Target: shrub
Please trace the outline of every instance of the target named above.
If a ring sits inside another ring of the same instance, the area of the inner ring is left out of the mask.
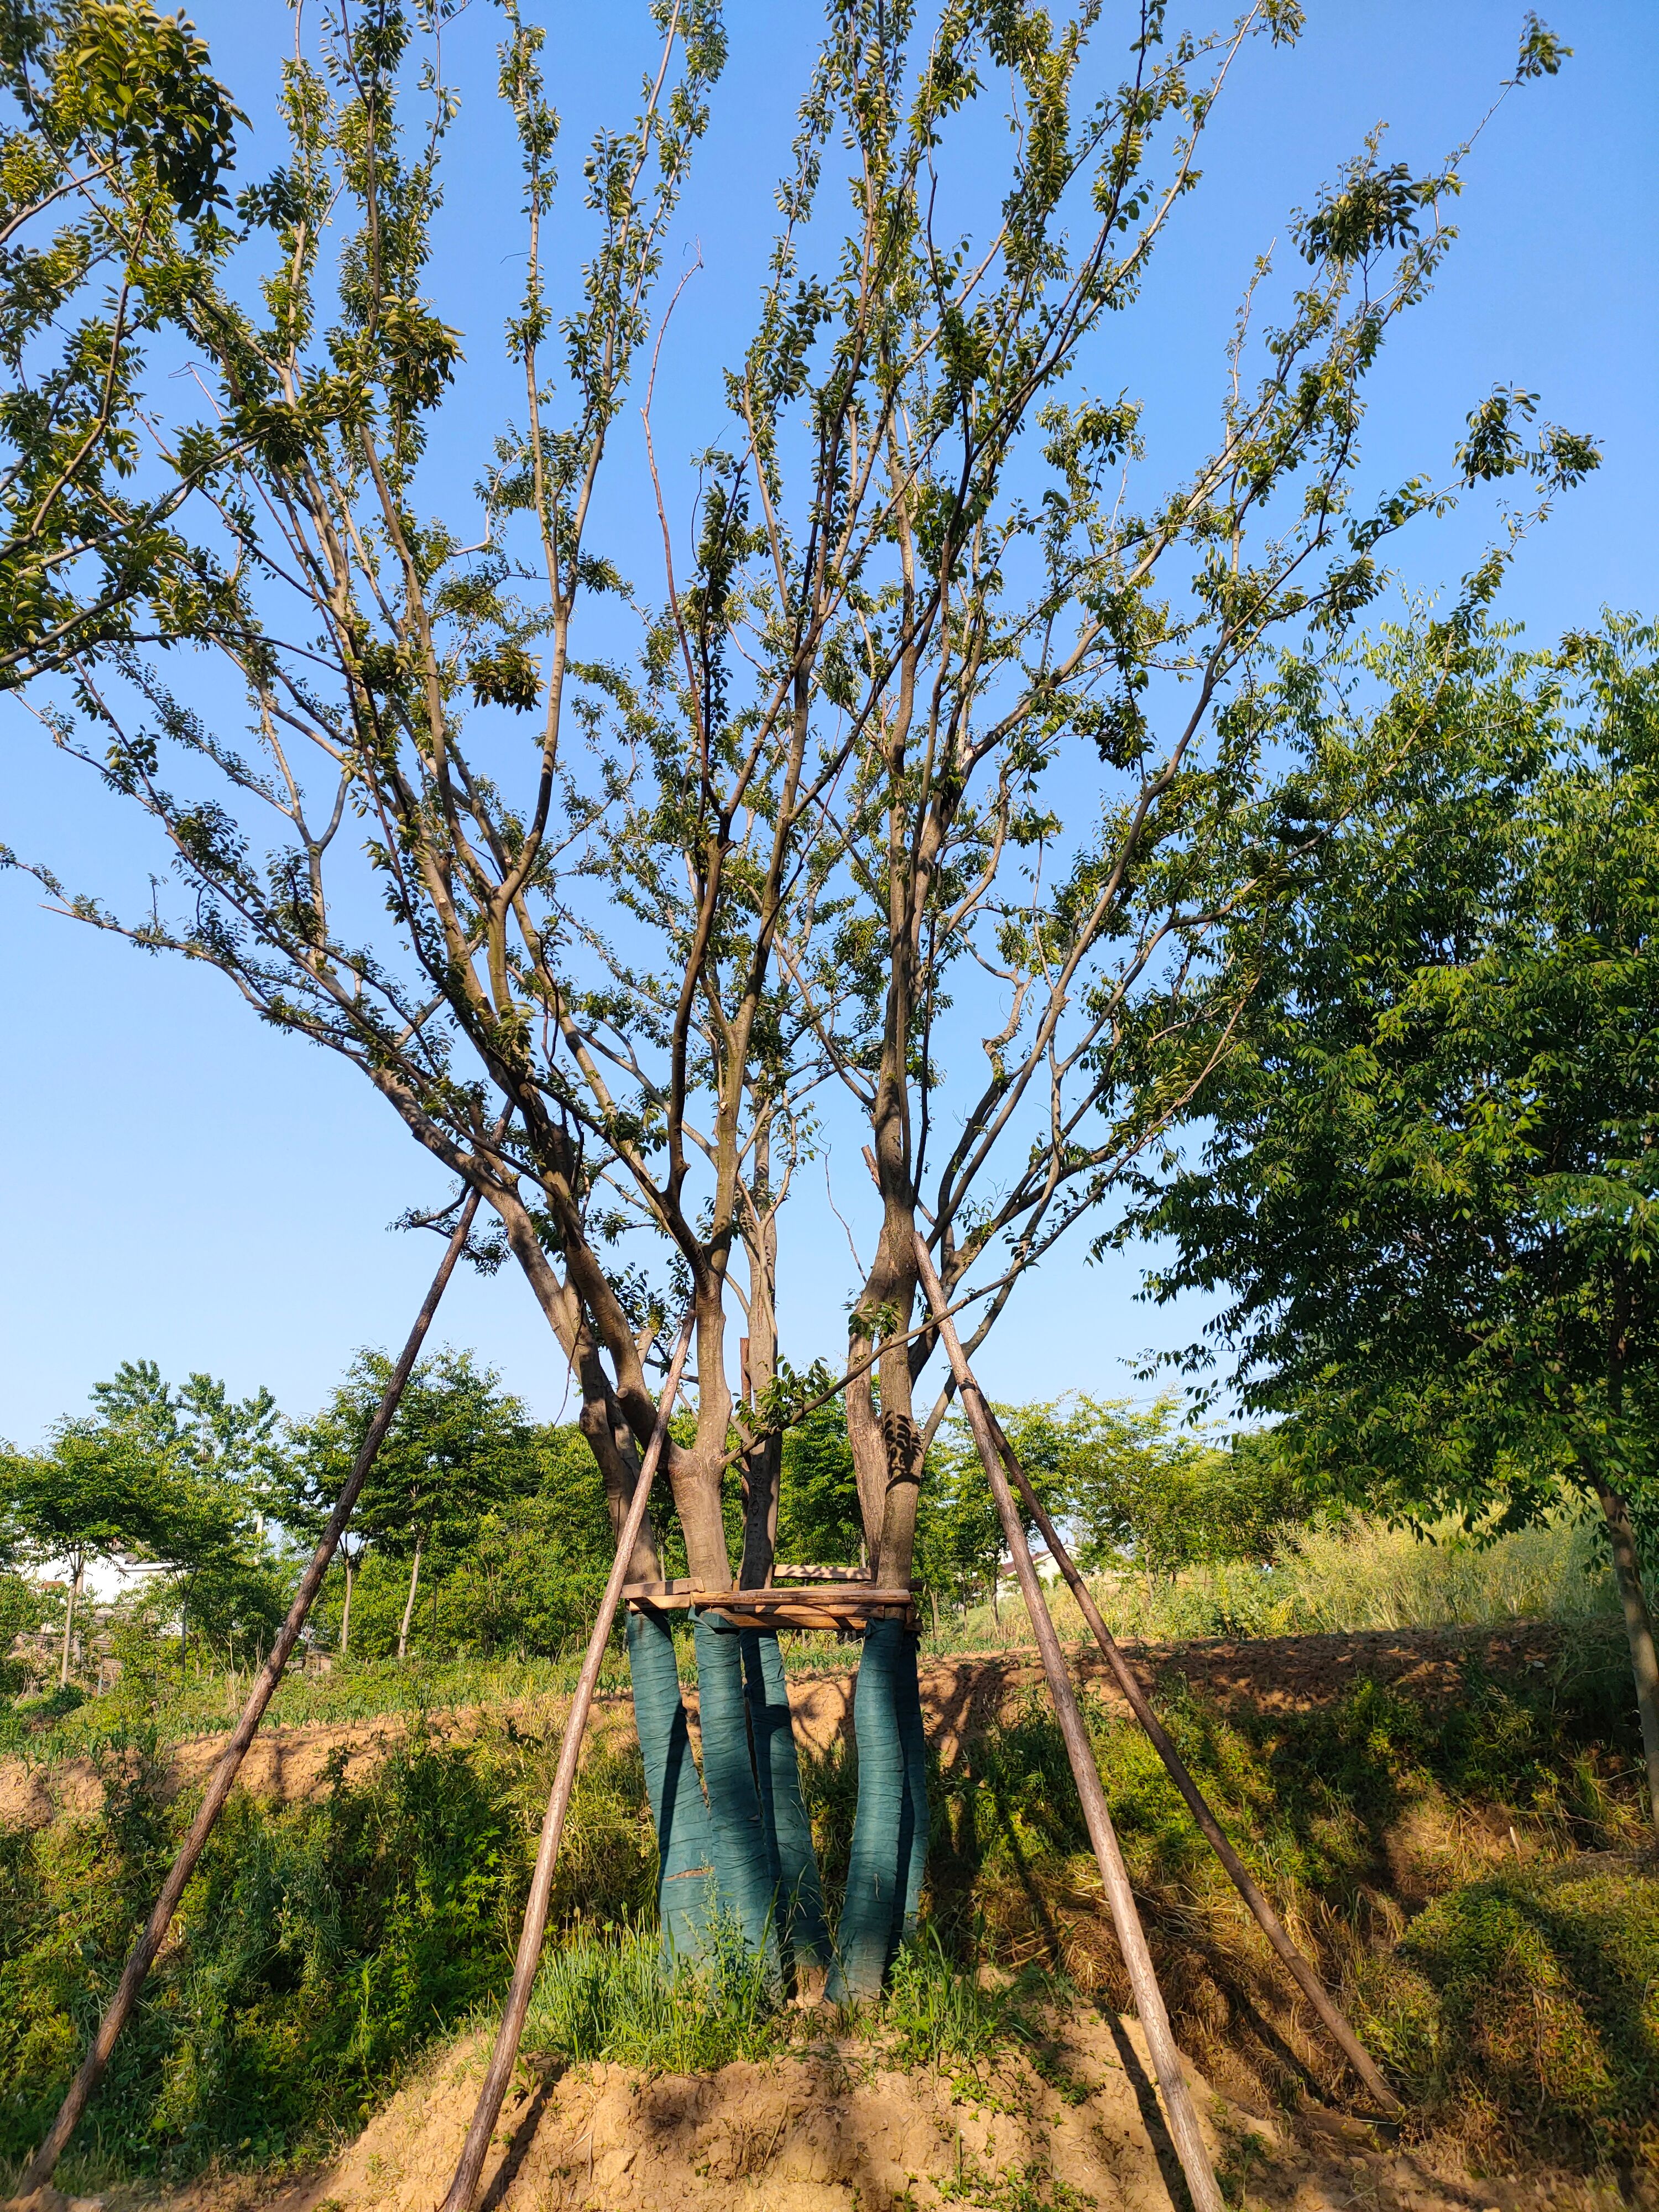
[[[1651,2165],[1659,2156],[1659,1881],[1632,1867],[1583,1869],[1571,1866],[1517,1872],[1459,1887],[1426,1907],[1393,1954],[1366,1962],[1360,1978],[1363,2026],[1426,2118],[1450,2123],[1491,2155],[1531,2151],[1585,2163]]]

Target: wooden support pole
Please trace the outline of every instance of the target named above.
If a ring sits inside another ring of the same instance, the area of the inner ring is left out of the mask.
[[[512,1980],[486,2076],[442,2212],[469,2212],[514,2068],[540,1958],[562,1832],[574,1784],[583,1735],[618,1601],[641,1529],[691,1340],[693,1316],[688,1310],[672,1358],[652,1437],[643,1459],[573,1698],[538,1845]]]
[[[1314,1968],[1291,1939],[1280,1919],[1228,1839],[1191,1773],[1156,1714],[1105,1622],[1092,1595],[996,1419],[987,1407],[987,1418],[1003,1460],[1110,1667],[1121,1691],[1155,1748],[1200,1830],[1271,1944],[1368,2091],[1386,2112],[1399,2113],[1402,2104],[1372,2061]]]
[[[988,1410],[970,1372],[925,1240],[918,1234],[915,1245],[920,1279],[933,1314],[995,1502],[1041,1655],[1143,2031],[1146,2034],[1173,2143],[1196,2212],[1224,2212],[1224,2202],[1202,2136],[1110,1816],[1092,1749],[991,1428]]]
[[[18,2189],[22,2201],[44,2190],[106,2069],[112,2054],[232,1787],[246,1751],[289,1660],[366,1479],[386,1435],[435,1310],[464,1247],[479,1203],[477,1191],[468,1193],[447,1247],[328,1523],[299,1585],[289,1613],[208,1784],[206,1793],[145,1927],[131,1953],[91,2046],[64,2098],[52,2127],[25,2171]]]

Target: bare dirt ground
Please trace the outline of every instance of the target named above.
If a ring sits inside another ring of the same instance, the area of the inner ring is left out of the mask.
[[[481,2212],[930,2212],[948,2203],[1003,2212],[1171,2212],[1184,2201],[1138,2022],[1086,2014],[1057,2023],[1039,2072],[1018,2057],[977,2081],[954,2081],[933,2070],[893,2071],[873,2062],[867,2046],[829,2041],[811,2055],[735,2065],[703,2076],[647,2075],[617,2064],[580,2068],[521,2085],[503,2114],[479,2199]],[[1632,2200],[1581,2182],[1468,2180],[1362,2124],[1322,2113],[1290,2124],[1223,2100],[1188,2065],[1206,2141],[1234,2203],[1251,2212],[1607,2212]],[[431,2212],[441,2201],[467,2128],[486,2051],[481,2038],[454,2045],[416,2075],[332,2162],[281,2185],[258,2177],[221,2178],[163,2197],[123,2190],[99,2198],[46,2200],[40,2212]]]
[[[1561,1649],[1562,1632],[1553,1625],[1522,1623],[1499,1630],[1407,1631],[1125,1645],[1126,1654],[1149,1692],[1182,1682],[1225,1708],[1252,1706],[1265,1711],[1302,1711],[1334,1701],[1364,1677],[1399,1687],[1427,1703],[1459,1695],[1470,1658],[1499,1675],[1545,1668]],[[343,1755],[345,1777],[357,1781],[408,1731],[404,1717],[389,1716],[365,1723],[270,1729],[256,1740],[243,1765],[240,1784],[255,1796],[282,1804],[300,1801],[323,1788],[332,1760]],[[975,1653],[927,1660],[921,1670],[921,1695],[930,1734],[948,1765],[965,1739],[985,1729],[1043,1680],[1034,1646],[994,1654]],[[0,1762],[0,1824],[34,1824],[93,1813],[100,1802],[100,1786],[90,1759],[48,1767],[14,1759]],[[850,1735],[853,1672],[850,1668],[792,1679],[791,1698],[798,1734],[818,1751]],[[548,1700],[435,1711],[427,1723],[434,1730],[459,1739],[508,1719],[556,1723],[565,1700]],[[222,1734],[185,1739],[169,1753],[169,1776],[175,1790],[202,1782],[224,1748]],[[1076,1676],[1110,1705],[1121,1703],[1103,1656],[1091,1645],[1068,1648]],[[595,1705],[596,1733],[631,1727],[627,1701],[611,1698]],[[686,1698],[695,1729],[695,1692]]]

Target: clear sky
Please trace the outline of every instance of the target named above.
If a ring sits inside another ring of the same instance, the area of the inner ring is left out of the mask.
[[[404,1132],[353,1071],[254,1022],[220,979],[143,955],[44,912],[26,880],[0,877],[0,1434],[27,1444],[125,1357],[151,1356],[171,1375],[206,1368],[245,1391],[264,1381],[293,1412],[315,1405],[357,1345],[401,1340],[436,1252],[386,1224],[441,1187]],[[1498,380],[1540,392],[1545,414],[1600,438],[1606,463],[1523,550],[1503,610],[1540,642],[1612,605],[1659,612],[1649,518],[1659,485],[1655,298],[1659,296],[1659,11],[1650,0],[1566,0],[1542,12],[1577,52],[1559,76],[1513,94],[1468,159],[1457,248],[1431,302],[1411,319],[1373,386],[1366,445],[1374,481],[1443,470],[1467,411]],[[1188,454],[1213,419],[1224,338],[1249,266],[1379,121],[1396,156],[1423,170],[1467,135],[1514,64],[1522,10],[1492,0],[1310,0],[1308,35],[1295,51],[1249,54],[1207,152],[1205,180],[1156,266],[1142,311],[1115,327],[1091,385],[1142,394],[1153,447]],[[673,250],[703,257],[675,331],[679,349],[660,435],[688,449],[717,434],[712,383],[754,298],[771,209],[817,25],[811,7],[732,0],[732,56]],[[465,98],[441,233],[439,305],[469,333],[466,403],[483,421],[501,389],[489,367],[514,254],[516,178],[487,99],[500,18],[477,0],[448,31],[448,64]],[[1138,1305],[1133,1260],[1088,1267],[1080,1244],[1030,1280],[981,1363],[988,1384],[1006,1396],[1133,1389],[1124,1360],[1144,1346],[1184,1341],[1202,1317]],[[45,750],[16,702],[0,701],[0,841],[49,860],[77,887],[131,890],[156,864],[129,817]],[[567,121],[561,164],[568,180],[592,122],[625,112],[648,47],[643,6],[576,7],[526,0],[526,15],[548,24],[550,89]],[[493,1281],[457,1280],[437,1334],[484,1352],[538,1413],[558,1413],[566,1382],[544,1324],[510,1267]],[[254,128],[243,159],[252,178],[281,159],[271,98],[291,20],[283,0],[200,0],[192,11]],[[848,1263],[841,1228],[823,1208],[783,1286],[785,1351],[799,1364],[840,1343]],[[1420,529],[1397,553],[1403,583],[1428,589],[1454,580],[1484,537],[1484,517]],[[647,543],[644,510],[610,517],[611,544],[623,556]]]

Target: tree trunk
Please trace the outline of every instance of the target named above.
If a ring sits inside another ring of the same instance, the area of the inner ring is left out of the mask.
[[[423,1534],[417,1537],[413,1557],[408,1593],[400,1626],[397,1654],[399,1662],[405,1659],[411,1618],[416,1593],[423,1540]]]
[[[846,1893],[837,1937],[837,1963],[829,1987],[832,2002],[843,2002],[876,1998],[902,1932],[908,1836],[902,1836],[906,1801],[904,1756],[898,1723],[897,1674],[902,1664],[903,1625],[895,1620],[873,1620],[865,1633],[854,1692],[854,1718],[859,1763],[857,1802]]]
[[[71,1576],[62,1647],[59,1687],[66,1687],[69,1682],[72,1635],[76,1609],[84,1571],[85,1559],[71,1555]]]
[[[775,1849],[765,1822],[750,1750],[739,1636],[716,1616],[700,1612],[695,1620],[702,1762],[720,1904],[739,1922],[747,1949],[764,1958],[769,1972],[780,1972],[773,1875]]]
[[[342,1656],[348,1655],[351,1607],[355,1578],[354,1563],[348,1552],[344,1555],[345,1591],[338,1639],[338,1649]]]
[[[897,1945],[916,1928],[929,1826],[925,1742],[917,1677],[917,1638],[899,1620],[872,1621],[865,1635],[854,1701],[854,1730],[859,1756],[858,1797],[848,1884],[837,1940],[838,1962],[830,1989],[836,2002],[871,2000],[878,1995]],[[904,1585],[910,1578],[922,1449],[909,1410],[908,1352],[882,1355],[882,1413],[877,1424],[867,1384],[860,1399],[848,1389],[848,1433],[859,1475],[873,1578],[881,1584]],[[894,1271],[907,1313],[915,1277]],[[882,1456],[876,1470],[867,1466],[873,1442]]]
[[[1659,1661],[1641,1572],[1640,1559],[1626,1499],[1597,1476],[1594,1482],[1608,1533],[1615,1580],[1623,1613],[1632,1668],[1642,1736],[1650,1816],[1659,1833]]]

